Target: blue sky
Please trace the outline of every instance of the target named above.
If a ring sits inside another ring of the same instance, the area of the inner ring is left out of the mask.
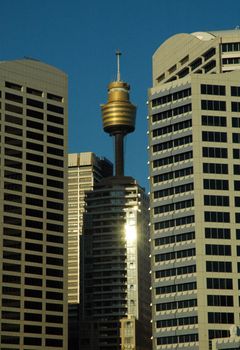
[[[0,21],[0,46],[1,60],[12,60],[22,58],[26,56],[38,59],[61,69],[67,73],[69,78],[69,152],[93,151],[100,156],[106,156],[113,161],[113,143],[110,137],[102,131],[100,104],[107,102],[107,84],[116,78],[116,66],[115,51],[119,48],[123,53],[121,61],[121,78],[131,84],[131,101],[138,106],[137,116],[136,131],[128,136],[126,142],[126,162],[125,173],[136,178],[142,186],[148,187],[147,178],[148,174],[147,161],[147,119],[147,91],[151,84],[151,61],[152,55],[162,42],[176,33],[228,29],[233,29],[240,24],[240,0],[234,0],[223,1],[217,0],[121,0],[117,1],[107,0],[3,0],[1,4]]]

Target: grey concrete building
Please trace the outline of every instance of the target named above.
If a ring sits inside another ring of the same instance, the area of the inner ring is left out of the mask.
[[[67,159],[66,155],[67,137],[67,78],[64,73],[53,67],[35,60],[25,59],[0,63],[0,96],[1,102],[0,139],[1,143],[0,212],[0,247],[1,252],[0,261],[0,278],[1,282],[0,295],[0,349],[24,350],[37,349],[67,349],[67,248],[67,228],[66,224],[67,216],[66,202],[67,198]]]
[[[153,86],[149,91],[149,141],[151,240],[153,349],[175,349],[204,350],[213,348],[212,340],[218,338],[229,338],[232,325],[239,326],[240,219],[240,145],[239,119],[240,105],[240,31],[236,30],[175,35],[163,43],[153,55]]]

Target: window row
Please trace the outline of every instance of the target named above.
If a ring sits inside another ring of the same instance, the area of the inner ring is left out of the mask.
[[[204,195],[204,205],[217,206],[229,206],[229,197],[227,196],[208,195],[207,195]]]
[[[15,216],[9,216],[5,215],[3,220],[4,224],[8,225],[21,226],[23,225],[24,220]],[[43,222],[38,220],[37,221],[35,220],[26,219],[25,221],[25,225],[28,229],[29,228],[43,229]],[[46,230],[51,231],[59,232],[63,232],[63,227],[64,226],[50,223],[47,223],[46,226]],[[56,215],[54,213],[51,217],[51,214],[49,220],[56,220],[52,218]],[[34,217],[39,217],[39,215],[34,215]],[[61,220],[60,220],[61,222],[63,221]]]
[[[196,255],[196,249],[194,248],[190,248],[192,249],[187,249],[183,250],[170,252],[166,253],[158,254],[155,255],[155,262],[159,262],[166,261],[170,260],[183,258],[187,257],[191,257]]]
[[[223,65],[226,64],[240,64],[240,57],[233,57],[231,58],[223,58],[222,61]],[[232,96],[236,96],[238,95],[233,95],[232,93]]]
[[[23,136],[23,129],[6,125],[4,130],[6,135],[8,134],[16,136]],[[40,141],[43,141],[44,137],[44,135],[43,133],[39,133],[27,130],[26,135],[27,138]],[[51,143],[51,144],[63,146],[64,142],[63,138],[58,136],[59,137],[47,136],[47,143]]]
[[[206,131],[202,131],[202,141],[213,142],[227,142],[227,133],[225,132],[220,132]]]
[[[17,171],[12,169],[10,170],[5,170],[4,173],[4,177],[7,179],[11,179],[18,180],[22,181],[22,173],[16,172]],[[43,174],[43,167],[31,164],[26,164],[26,172],[35,172],[33,173]],[[63,178],[64,174],[63,171],[49,168],[47,168],[47,175],[52,176],[52,177]],[[38,184],[42,184],[43,179],[44,178],[26,174],[26,178],[27,182],[37,183]],[[21,166],[22,164],[18,162],[16,163],[15,161],[13,162],[7,159],[6,158],[4,163],[6,167],[13,167],[17,165],[18,167],[19,163]],[[63,182],[56,182],[57,186],[55,187],[59,188],[62,188],[63,184]],[[50,181],[53,181],[49,179],[49,185],[53,184],[55,183]],[[21,167],[18,168],[22,168],[22,165]],[[54,187],[56,186],[51,186]]]
[[[166,134],[181,130],[189,128],[192,126],[192,120],[190,119],[188,120],[182,121],[177,123],[168,125],[154,130],[152,132],[152,136],[155,137],[157,137]]]
[[[233,303],[233,296],[221,295],[207,295],[207,300],[208,306],[213,306],[215,307],[220,306],[225,306],[223,307],[231,306],[231,308],[234,304]]]
[[[61,278],[63,277],[63,271],[61,270],[49,268],[47,268],[46,271],[46,276],[56,277]],[[2,290],[2,294],[7,295],[20,295],[20,290],[19,288],[7,287],[3,287]],[[25,273],[32,274],[42,274],[42,268],[37,266],[28,266],[28,264],[25,268]],[[10,271],[11,267],[14,268],[19,269],[17,264],[8,263],[4,262],[4,267]],[[57,286],[62,286],[62,282],[60,281],[53,281],[57,283],[56,284],[56,288],[58,288]],[[8,278],[7,276],[6,279]],[[49,282],[50,284],[50,279]]]
[[[188,192],[193,190],[194,186],[193,183],[187,183],[189,184],[180,185],[175,187],[167,188],[162,190],[154,191],[154,199],[159,198],[165,197],[166,196],[170,196],[176,194]]]
[[[20,337],[11,335],[2,335],[1,338],[1,344],[6,344],[19,345],[20,343]],[[24,336],[23,343],[25,345],[42,346],[42,338],[32,337],[28,337]],[[63,340],[54,338],[54,339],[47,338],[45,341],[45,346],[50,347],[57,347],[59,348],[63,346]],[[39,326],[32,326],[32,331],[28,331],[31,329],[29,327],[29,330],[24,328],[24,332],[27,333],[34,333],[41,334],[41,330],[40,330]],[[53,333],[49,333],[47,334],[51,334]]]
[[[226,95],[226,91],[225,86],[221,85],[215,85],[205,84],[201,84],[201,94],[218,95]]]
[[[182,266],[180,267],[167,269],[163,270],[159,270],[155,272],[155,277],[158,278],[163,278],[167,277],[176,276],[187,274],[191,274],[196,272],[196,265],[185,265],[187,266]]]
[[[215,190],[229,190],[229,185],[228,180],[214,179],[204,179],[203,181],[203,185],[204,189]]]
[[[10,260],[21,260],[21,253],[18,253],[13,251],[9,251],[5,250],[7,251],[3,251],[3,259]],[[43,256],[41,255],[29,254],[25,254],[25,261],[28,262],[40,263],[41,265],[43,262]],[[63,266],[63,260],[64,259],[47,256],[46,259],[46,264],[48,265]],[[50,270],[47,272],[52,273],[56,273],[58,277],[61,272],[60,270],[50,271]]]
[[[153,153],[168,149],[188,144],[192,142],[192,135],[188,135],[188,136],[183,137],[172,140],[171,140],[164,142],[153,145]]]
[[[227,337],[226,338],[230,337],[230,332],[229,330],[217,329],[209,329],[208,331],[208,335],[209,339],[219,338],[223,338]]]
[[[21,195],[18,195],[10,193],[4,193],[4,200],[7,201],[17,203],[22,203],[22,199],[23,199]],[[40,207],[43,207],[43,200],[41,199],[30,197],[25,197],[25,204],[28,205]],[[47,201],[46,204],[46,208],[55,210],[62,211],[64,210],[64,206],[63,203],[60,203],[51,201]],[[58,216],[59,219],[62,216]],[[63,220],[63,219],[64,218],[60,219]]]
[[[213,100],[201,100],[201,109],[204,110],[224,111],[226,111],[226,103],[225,101]]]
[[[170,235],[165,237],[157,238],[154,241],[156,246],[164,245],[179,242],[184,242],[190,240],[194,240],[195,238],[195,232],[191,231],[192,232],[188,232],[176,235]]]
[[[230,239],[231,237],[231,232],[229,228],[212,228],[214,227],[208,228],[209,227],[205,228],[205,238],[214,239]]]
[[[185,308],[196,307],[197,305],[197,299],[185,299],[187,300],[182,300],[169,302],[159,303],[156,304],[156,311],[162,311],[180,309]]]
[[[187,88],[187,89],[182,90],[174,93],[162,96],[152,100],[152,107],[159,106],[169,102],[175,101],[181,99],[185,97],[191,96],[191,88]]]
[[[176,327],[179,326],[197,324],[198,322],[198,317],[196,316],[191,316],[187,317],[175,318],[171,319],[159,320],[156,322],[156,328]]]
[[[240,43],[238,42],[234,42],[230,43],[223,43],[222,46],[222,52],[227,52],[240,51]]]
[[[211,126],[216,126],[223,127],[227,126],[227,121],[226,117],[222,116],[218,116],[202,115],[202,125]]]
[[[228,156],[228,152],[227,148],[211,147],[203,147],[202,150],[202,155],[203,157],[218,158],[227,158]]]
[[[169,156],[164,158],[158,159],[153,161],[153,168],[154,168],[179,162],[190,159],[194,158],[193,157],[193,152],[191,151],[187,151],[189,152],[186,152],[174,155],[175,156]]]
[[[154,226],[154,230],[158,230],[165,229],[170,227],[174,227],[184,225],[191,224],[195,222],[195,220],[194,215],[189,215],[191,216],[182,217],[175,219],[166,220],[161,222],[155,223]]]
[[[172,336],[158,337],[157,340],[157,345],[173,344],[184,343],[194,342],[198,342],[198,334],[196,333],[192,333],[194,334],[188,334]]]
[[[152,122],[154,122],[170,118],[174,116],[180,115],[186,113],[191,112],[192,108],[192,106],[191,104],[187,104],[182,106],[181,106],[171,109],[169,109],[165,111],[157,113],[152,115]]]
[[[232,279],[226,278],[207,278],[207,288],[210,289],[227,289],[232,290],[233,288],[233,286]]]
[[[214,163],[203,163],[203,173],[221,174],[228,174],[228,164]]]
[[[208,312],[208,323],[228,324],[234,324],[234,313],[218,312]]]
[[[2,319],[20,320],[20,312],[10,311],[7,310],[7,311],[2,310],[1,315],[2,313]],[[24,320],[27,321],[31,321],[42,322],[43,319],[42,314],[33,313],[27,312],[25,312],[24,315]],[[47,314],[45,316],[45,321],[51,323],[59,323],[59,324],[63,322],[63,317],[59,315],[53,314],[55,315]],[[55,321],[54,319],[55,317]]]
[[[204,218],[205,222],[218,222],[229,223],[230,221],[230,213],[226,212],[221,212],[205,211],[204,214]]]
[[[221,261],[206,261],[206,271],[209,272],[232,272],[232,264],[231,262]]]
[[[195,290],[197,289],[197,282],[190,282],[186,283],[176,284],[164,286],[158,287],[156,287],[156,295],[167,294],[173,293],[186,291]]]
[[[43,245],[41,244],[35,243],[25,242],[24,247],[25,251],[29,250],[31,251],[42,252],[43,250]],[[3,242],[3,247],[7,247],[17,249],[21,249],[21,241],[17,241],[12,239],[5,239],[4,237]],[[59,246],[53,246],[47,245],[46,248],[46,252],[49,253],[59,255],[63,255],[63,248]],[[57,236],[53,235],[47,235],[46,239],[50,240],[48,242],[58,243],[62,243],[63,241],[62,237]]]
[[[186,176],[194,174],[193,173],[193,167],[188,167],[182,169],[169,172],[161,174],[155,175],[153,178],[153,182],[156,183],[157,183],[177,178]]]
[[[27,98],[26,101],[26,105],[29,106],[36,108],[43,109],[44,107],[44,102],[37,100],[29,98]],[[18,106],[7,103],[5,103],[5,110],[8,111],[18,114],[23,114],[23,108]],[[47,103],[47,111],[62,115],[64,114],[64,108],[59,106],[54,105]],[[14,94],[8,93],[6,93],[6,100],[13,101],[17,103],[23,103],[23,98],[20,96]]]
[[[5,81],[5,87],[8,87],[6,88],[18,91],[23,91],[23,86],[16,83],[11,82],[7,81]],[[43,91],[38,90],[34,88],[28,87],[26,87],[26,90],[27,94],[30,94],[42,97],[43,95]],[[50,99],[59,102],[63,102],[63,97],[60,96],[52,93],[47,93],[46,95],[48,99]]]
[[[177,210],[183,209],[191,207],[195,206],[194,205],[194,199],[191,199],[183,201],[167,204],[155,207],[154,208],[154,214],[158,214],[172,211]]]

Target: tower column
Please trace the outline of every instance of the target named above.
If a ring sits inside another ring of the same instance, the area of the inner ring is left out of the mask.
[[[115,135],[115,176],[124,176],[124,134],[122,133],[118,133]]]

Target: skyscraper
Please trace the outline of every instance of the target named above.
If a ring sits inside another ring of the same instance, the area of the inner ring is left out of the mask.
[[[91,152],[83,152],[81,153],[69,154],[68,159],[68,303],[70,304],[79,303],[80,297],[80,238],[82,234],[83,224],[83,216],[85,209],[85,198],[87,193],[92,190],[94,185],[100,181],[104,177],[112,175],[112,163],[105,158],[100,158]]]
[[[41,62],[29,59],[16,60],[18,61],[1,62],[0,66],[1,104],[1,167],[0,187],[1,201],[0,219],[1,223],[1,254],[0,277],[1,281],[0,298],[1,307],[0,328],[0,341],[1,349],[67,349],[67,286],[66,273],[67,251],[64,247],[67,243],[66,210],[65,202],[67,197],[66,185],[67,163],[66,151],[67,137],[67,78],[65,74],[57,69]]]
[[[240,135],[239,131],[240,121],[240,31],[236,30],[175,35],[160,46],[153,56],[153,86],[149,92],[149,153],[151,196],[151,245],[152,279],[153,349],[172,349],[178,347],[194,350],[212,349],[212,338],[229,338],[231,326],[239,324],[239,317],[240,225],[240,164]]]
[[[83,247],[84,255],[83,271],[84,275],[83,317],[85,322],[88,326],[86,333],[82,334],[80,349],[108,350],[128,349],[145,350],[150,349],[150,295],[149,291],[150,283],[149,272],[150,268],[149,253],[148,198],[145,192],[132,177],[124,176],[124,158],[123,141],[125,136],[135,128],[135,107],[129,100],[129,85],[120,79],[119,60],[117,80],[109,84],[108,93],[108,101],[102,108],[104,130],[115,138],[115,176],[105,178],[95,185],[93,191],[88,193],[86,200],[86,211],[84,223]]]
[[[100,158],[91,152],[83,152],[81,153],[69,154],[68,159],[68,300],[69,306],[68,310],[69,322],[68,326],[69,332],[69,349],[77,348],[79,343],[80,323],[81,316],[80,311],[81,281],[81,277],[80,273],[82,256],[81,255],[81,244],[83,225],[83,217],[86,205],[85,201],[87,193],[93,189],[94,184],[99,182],[103,177],[112,175],[112,163],[105,158]]]

